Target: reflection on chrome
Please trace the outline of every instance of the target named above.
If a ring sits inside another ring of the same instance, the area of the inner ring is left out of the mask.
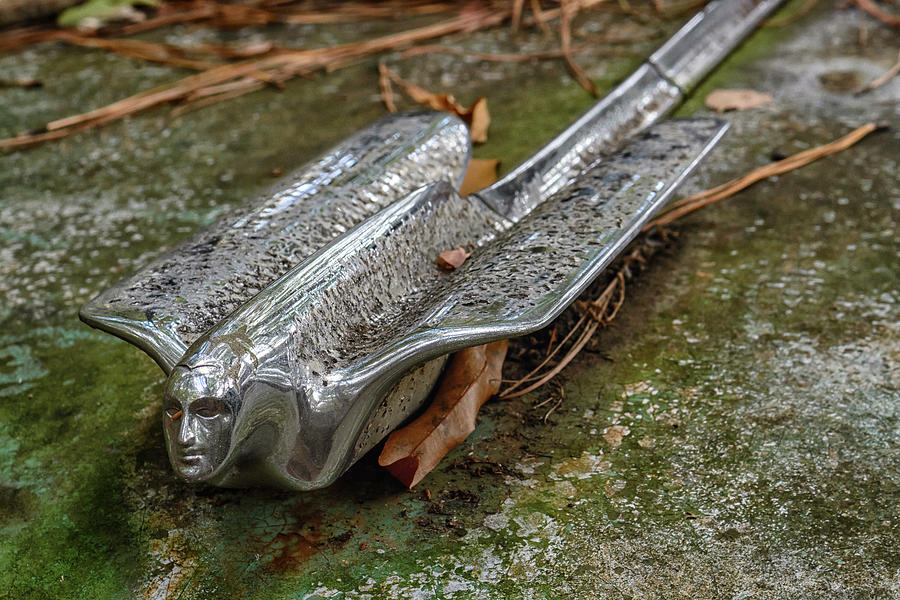
[[[614,259],[722,136],[726,124],[713,118],[656,123],[781,0],[716,0],[694,17],[633,75],[544,148],[495,185],[472,197],[455,193],[470,155],[465,127],[455,118],[434,113],[390,116],[355,134],[254,202],[202,232],[86,305],[80,315],[85,321],[142,347],[169,373],[164,399],[163,426],[172,467],[183,479],[225,486],[269,485],[304,491],[328,485],[426,401],[450,351],[534,331],[550,322]],[[459,269],[448,274],[434,265],[440,251],[470,243],[473,256]]]

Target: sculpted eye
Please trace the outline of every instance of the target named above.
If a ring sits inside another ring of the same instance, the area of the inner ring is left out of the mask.
[[[183,412],[181,405],[177,401],[173,400],[169,404],[165,411],[167,417],[173,420],[177,420],[182,416]]]
[[[216,418],[225,411],[225,407],[218,400],[210,398],[203,398],[194,403],[191,408],[191,412],[198,417],[206,419]]]

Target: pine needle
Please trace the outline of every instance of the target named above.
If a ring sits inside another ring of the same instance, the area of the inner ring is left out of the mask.
[[[885,84],[891,79],[899,74],[900,74],[900,53],[898,53],[898,59],[896,63],[883,74],[871,82],[856,93],[856,95],[861,95],[877,88]]]
[[[779,161],[757,168],[742,176],[726,183],[674,203],[662,214],[644,227],[644,231],[654,227],[664,226],[690,213],[723,199],[727,198],[761,180],[797,169],[821,158],[848,148],[879,128],[876,123],[869,123],[833,142],[804,151]]]
[[[649,246],[645,243],[639,245],[623,259],[622,264],[600,294],[592,302],[575,304],[584,313],[563,339],[543,361],[522,378],[516,380],[498,395],[503,399],[516,398],[539,388],[555,378],[585,347],[600,327],[613,321],[624,304],[626,280],[634,276],[636,266],[646,263],[644,248]],[[877,124],[869,123],[833,142],[801,152],[785,159],[759,168],[731,181],[672,204],[668,210],[643,228],[644,235],[650,230],[664,232],[663,227],[697,210],[731,196],[757,182],[771,176],[786,173],[806,165],[818,159],[851,147],[870,133],[880,128]],[[542,372],[556,355],[577,333],[577,339],[556,365]],[[526,387],[519,389],[528,382]]]
[[[577,3],[570,0],[561,0],[560,37],[562,50],[562,54],[570,71],[581,86],[595,97],[599,95],[597,88],[580,67],[574,60],[571,47],[571,21],[577,13],[579,9]]]
[[[315,70],[345,66],[381,52],[403,48],[417,42],[464,31],[468,32],[496,25],[510,17],[510,10],[505,8],[494,10],[479,7],[465,11],[452,19],[368,40],[330,47],[307,50],[293,50],[218,66],[165,85],[150,89],[97,109],[50,122],[37,130],[23,133],[13,138],[0,140],[0,150],[14,150],[57,139],[168,103],[189,101],[199,95],[221,99],[231,98],[259,89],[258,79],[280,85],[294,76],[308,74]],[[204,94],[205,88],[240,81],[225,94]]]
[[[900,29],[900,16],[895,15],[884,10],[872,0],[849,0],[850,2],[877,19],[890,26],[895,28]]]

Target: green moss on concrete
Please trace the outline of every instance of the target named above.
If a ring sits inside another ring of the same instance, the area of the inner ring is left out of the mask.
[[[128,449],[147,440],[141,433],[143,419],[135,413],[153,398],[147,392],[148,381],[159,383],[160,377],[150,369],[142,355],[124,345],[83,330],[68,332],[52,327],[16,335],[19,346],[30,348],[31,358],[45,369],[43,377],[37,378],[26,392],[0,406],[0,419],[4,424],[4,457],[1,475],[4,493],[15,501],[3,505],[0,522],[12,525],[15,533],[3,539],[1,587],[13,597],[129,597],[129,590],[139,576],[144,561],[143,538],[134,519],[134,507],[124,493],[134,468]],[[61,381],[63,372],[73,380]],[[23,518],[21,507],[28,511]]]
[[[289,169],[381,113],[375,72],[370,63],[311,82],[293,81],[283,93],[265,91],[174,119],[164,109],[57,144],[0,157],[0,237],[3,241],[0,371],[0,587],[11,597],[350,598],[691,597],[892,597],[897,589],[895,501],[900,488],[896,435],[898,412],[896,255],[897,137],[890,133],[694,216],[679,228],[682,240],[629,287],[629,300],[615,324],[602,332],[599,353],[582,355],[560,379],[565,399],[551,414],[540,403],[556,390],[486,406],[478,428],[414,493],[401,489],[367,457],[328,490],[305,494],[187,487],[173,478],[162,445],[159,418],[162,375],[148,358],[124,343],[84,328],[74,320],[79,303],[230,206],[266,186],[272,168]],[[495,71],[435,61],[399,66],[416,82],[440,90],[442,75],[464,103],[487,94],[495,118],[491,140],[475,153],[506,158],[508,169],[588,107],[592,99],[565,77],[562,65],[499,67]],[[772,150],[825,142],[846,131],[848,118],[881,118],[886,105],[829,97],[811,104],[781,76],[787,99],[764,111],[735,115],[731,137],[693,185],[704,188],[765,161]],[[64,114],[83,64],[88,78],[122,72],[108,95],[175,76],[173,71],[83,50],[63,59],[56,47],[0,59],[16,70],[59,75],[33,108],[0,123],[15,130],[43,115]],[[856,33],[819,20],[760,33],[711,80],[758,87],[774,56],[792,65],[799,53],[773,43],[795,34],[810,49],[820,29],[831,39]],[[623,58],[589,68],[605,88],[626,74],[637,59]],[[211,41],[208,32],[177,31],[178,40]],[[887,44],[869,49],[893,60],[895,52]]]

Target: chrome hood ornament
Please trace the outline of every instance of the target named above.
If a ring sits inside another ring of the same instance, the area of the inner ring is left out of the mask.
[[[142,347],[169,374],[164,401],[164,432],[172,466],[183,479],[225,486],[272,485],[301,491],[326,486],[423,404],[451,351],[530,332],[549,324],[614,259],[722,136],[727,126],[715,118],[657,122],[781,0],[717,0],[692,19],[627,80],[537,154],[492,187],[468,198],[455,193],[470,155],[465,126],[452,116],[430,113],[386,117],[356,134],[257,200],[200,233],[83,307],[81,319]],[[447,274],[434,262],[440,251],[469,244],[473,254],[461,268]]]

